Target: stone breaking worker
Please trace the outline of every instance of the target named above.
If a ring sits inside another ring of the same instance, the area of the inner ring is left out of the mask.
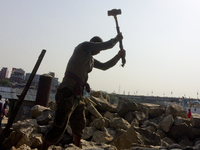
[[[78,45],[75,49],[68,63],[66,70],[65,75],[62,82],[59,86],[55,97],[57,105],[57,110],[56,110],[54,122],[52,127],[47,133],[44,138],[43,143],[42,150],[46,150],[51,145],[58,143],[62,137],[69,122],[73,133],[74,143],[77,147],[82,147],[80,142],[84,129],[86,125],[85,110],[84,103],[81,101],[83,93],[84,87],[88,93],[90,90],[89,84],[87,82],[88,78],[88,74],[92,71],[93,67],[103,70],[106,70],[114,66],[121,59],[119,58],[125,57],[125,50],[120,50],[117,55],[116,55],[111,59],[104,63],[102,63],[92,57],[95,55],[101,52],[100,51],[109,49],[114,47],[117,42],[123,39],[122,34],[118,34],[115,38],[105,42],[103,42],[101,38],[97,36],[93,37],[89,42],[84,42]]]

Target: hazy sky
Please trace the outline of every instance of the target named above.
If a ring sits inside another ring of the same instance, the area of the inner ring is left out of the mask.
[[[124,68],[120,67],[121,61],[115,66],[107,71],[103,71],[95,69],[90,73],[88,82],[93,90],[103,90],[109,92],[124,93],[133,95],[137,90],[137,95],[172,96],[180,97],[185,95],[186,97],[197,98],[197,93],[200,92],[200,0],[97,0],[57,0],[31,0],[27,1],[21,0],[15,0],[11,1],[5,0],[0,0],[0,69],[7,66],[10,75],[12,67],[20,68],[24,69],[26,73],[30,73],[34,66],[42,49],[46,49],[47,51],[41,64],[37,74],[43,74],[51,71],[56,73],[56,77],[58,77],[61,82],[63,77],[67,63],[75,47],[81,42],[90,40],[94,35],[98,35],[105,41],[116,36],[116,28],[114,18],[107,15],[107,11],[115,8],[122,10],[122,14],[118,16],[119,26],[124,37],[123,42],[123,46],[127,53],[127,62]],[[103,63],[113,57],[118,52],[119,48],[118,43],[114,48],[100,53],[100,54],[94,57]]]

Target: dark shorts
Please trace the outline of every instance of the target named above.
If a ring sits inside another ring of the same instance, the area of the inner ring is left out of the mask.
[[[83,133],[83,131],[86,125],[85,110],[85,106],[81,99],[74,96],[73,95],[71,91],[66,88],[57,91],[55,98],[56,98],[57,108],[55,115],[54,123],[53,126],[46,135],[45,138],[45,140],[53,144],[57,143],[61,139],[63,134],[65,131],[67,125],[70,124],[73,134],[77,136],[81,137]]]

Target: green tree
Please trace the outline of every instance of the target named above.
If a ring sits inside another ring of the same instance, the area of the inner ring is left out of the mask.
[[[0,85],[3,86],[9,86],[10,85],[10,81],[7,79],[1,79],[0,81]]]
[[[119,96],[116,94],[109,94],[110,98],[110,103],[113,104],[117,104],[119,100]]]

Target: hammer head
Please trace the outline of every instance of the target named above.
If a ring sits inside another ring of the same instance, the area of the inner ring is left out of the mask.
[[[109,11],[108,12],[108,16],[115,16],[119,14],[121,14],[121,9],[113,9]]]

